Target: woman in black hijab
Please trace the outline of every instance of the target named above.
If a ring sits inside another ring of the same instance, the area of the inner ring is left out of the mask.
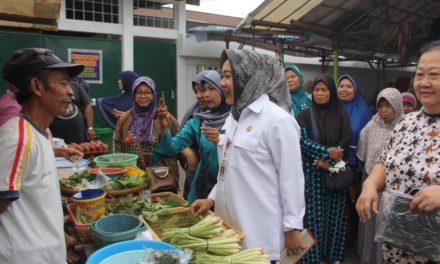
[[[327,257],[333,263],[343,262],[345,257],[346,217],[346,191],[330,192],[321,185],[321,172],[326,170],[337,161],[343,159],[348,150],[351,139],[350,121],[348,115],[337,96],[334,80],[329,75],[323,75],[316,78],[313,83],[312,98],[312,107],[301,112],[297,119],[301,129],[301,145],[303,168],[305,180],[306,214],[304,222],[304,226],[310,230],[317,239],[317,243],[306,256],[301,263],[320,263],[323,257]],[[312,113],[316,122],[314,131]]]

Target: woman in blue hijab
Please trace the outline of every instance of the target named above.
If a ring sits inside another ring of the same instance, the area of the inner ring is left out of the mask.
[[[119,89],[122,93],[118,95],[109,97],[105,97],[97,98],[96,103],[98,107],[100,113],[107,125],[113,129],[114,129],[116,125],[117,119],[115,112],[119,112],[122,114],[131,108],[132,108],[133,104],[132,87],[134,82],[139,76],[135,72],[131,71],[123,71],[119,73],[119,79],[118,81]]]
[[[349,241],[355,241],[357,234],[358,219],[355,208],[355,203],[360,193],[361,187],[361,174],[358,168],[358,162],[356,154],[359,136],[361,131],[371,119],[372,115],[366,102],[360,93],[356,79],[350,75],[342,75],[337,82],[337,94],[349,116],[352,133],[351,136],[352,137],[347,157],[348,157],[348,162],[353,172],[353,181],[352,185],[349,189],[348,195],[349,201],[347,205],[348,217],[348,223],[347,232]]]
[[[337,90],[338,98],[339,98],[349,115],[351,124],[352,134],[352,140],[349,151],[348,156],[348,164],[351,166],[357,166],[356,150],[359,136],[360,132],[365,125],[370,121],[372,115],[368,106],[366,102],[362,96],[359,90],[357,81],[353,76],[349,75],[343,75],[338,79]]]
[[[289,88],[291,99],[291,103],[292,107],[291,111],[295,118],[297,117],[301,111],[310,107],[312,102],[310,97],[304,92],[304,79],[303,75],[299,69],[294,65],[288,65],[285,69],[285,77],[287,81]]]

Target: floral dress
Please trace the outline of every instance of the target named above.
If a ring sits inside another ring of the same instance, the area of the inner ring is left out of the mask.
[[[378,161],[384,165],[386,174],[386,188],[401,192],[405,192],[409,187],[423,187],[440,184],[440,115],[435,116],[426,114],[421,110],[404,116],[400,123],[396,125],[391,135],[391,138],[386,149]],[[384,244],[382,248],[385,263],[428,263],[428,257],[394,247]]]
[[[335,164],[331,159],[330,161],[328,148],[311,140],[308,135],[307,128],[301,128],[301,145],[303,168],[305,179],[306,214],[304,218],[304,227],[310,230],[317,240],[317,243],[300,263],[321,263],[321,259],[325,256],[332,261],[343,261],[345,257],[346,217],[346,192],[330,192],[322,187],[320,174],[313,164],[314,160],[324,160],[331,164]]]

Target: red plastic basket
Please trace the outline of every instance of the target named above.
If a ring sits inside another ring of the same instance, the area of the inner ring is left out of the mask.
[[[81,241],[84,243],[90,243],[94,241],[94,236],[89,224],[79,224],[76,220],[75,216],[75,212],[77,204],[75,203],[68,203],[66,207],[71,219],[74,224],[74,226],[79,236]]]

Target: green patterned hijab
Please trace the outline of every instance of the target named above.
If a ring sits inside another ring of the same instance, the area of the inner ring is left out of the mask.
[[[291,98],[292,110],[292,114],[296,117],[298,116],[301,111],[310,107],[312,102],[310,97],[304,92],[304,77],[300,70],[294,65],[289,65],[284,69],[284,73],[290,70],[294,72],[296,76],[298,76],[300,80],[300,84],[298,88],[294,91],[290,93]]]

